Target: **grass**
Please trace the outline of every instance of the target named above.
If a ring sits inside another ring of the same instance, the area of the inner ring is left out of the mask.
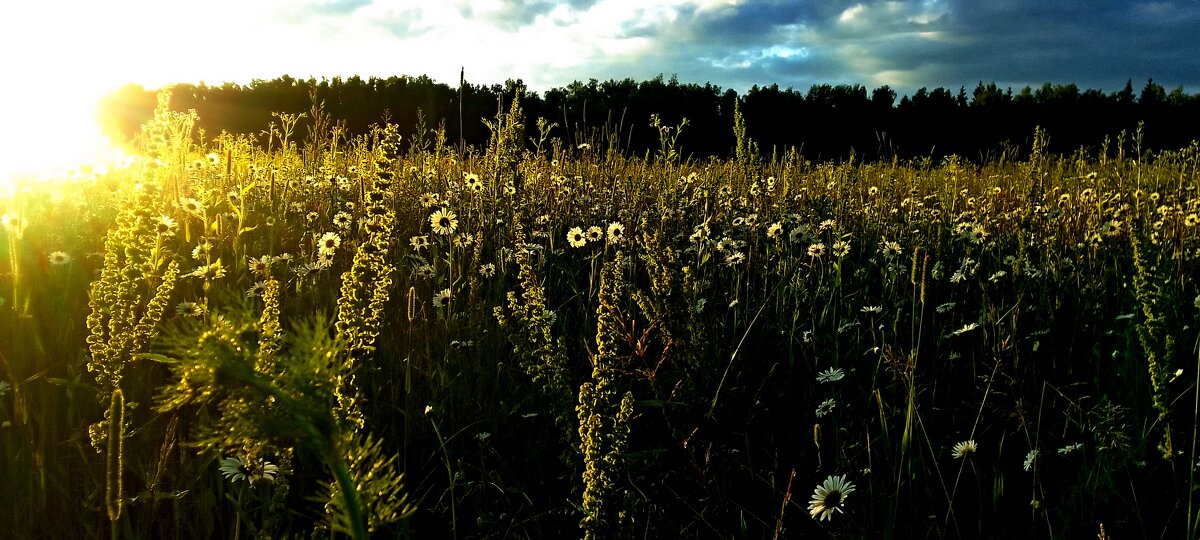
[[[534,145],[525,144],[519,103],[494,120],[488,149],[459,151],[439,136],[409,147],[391,125],[354,138],[327,127],[298,146],[300,116],[287,115],[267,146],[229,134],[198,144],[190,134],[195,118],[161,109],[144,131],[143,159],[63,188],[31,184],[0,203],[0,453],[1,528],[39,537],[258,537],[657,538],[1086,536],[1103,532],[1117,538],[1195,535],[1196,391],[1200,302],[1200,145],[1144,156],[1134,145],[1099,154],[1045,155],[1040,131],[1028,154],[976,165],[963,160],[813,163],[794,153],[763,157],[742,133],[735,160],[682,159],[686,125],[660,129],[662,150],[644,158],[623,155],[616,140],[557,140],[549,124]]]

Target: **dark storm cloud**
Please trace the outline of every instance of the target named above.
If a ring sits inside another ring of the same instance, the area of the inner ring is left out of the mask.
[[[658,40],[663,45],[645,59],[663,66],[658,70],[699,81],[710,81],[740,90],[752,84],[777,83],[802,89],[821,83],[858,83],[873,87],[886,83],[908,93],[922,86],[973,87],[978,80],[1016,86],[1075,82],[1082,87],[1116,91],[1130,78],[1138,88],[1150,77],[1169,88],[1183,84],[1191,93],[1200,89],[1200,1],[1136,2],[1044,2],[1037,0],[1004,0],[975,3],[964,0],[873,2],[822,1],[806,2],[761,0],[713,9],[682,8],[671,25],[653,26],[630,24],[626,34]]]

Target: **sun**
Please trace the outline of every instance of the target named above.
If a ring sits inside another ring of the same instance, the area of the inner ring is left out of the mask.
[[[50,182],[67,179],[83,171],[102,169],[125,159],[126,155],[102,130],[98,121],[98,109],[100,98],[106,93],[105,89],[55,86],[37,87],[0,84],[0,118],[4,119],[0,132],[0,184],[13,184],[19,181]]]

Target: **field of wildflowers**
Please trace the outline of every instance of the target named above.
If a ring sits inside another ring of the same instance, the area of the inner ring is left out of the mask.
[[[121,166],[81,173],[72,183],[21,185],[0,197],[0,443],[0,529],[29,537],[198,538],[392,537],[421,538],[761,538],[1196,537],[1200,508],[1195,496],[1200,316],[1200,144],[1150,155],[1123,138],[1097,154],[1046,155],[1041,131],[1026,152],[979,165],[965,160],[813,163],[793,152],[764,157],[739,125],[735,159],[686,161],[675,146],[679,128],[663,127],[659,153],[629,158],[611,140],[525,140],[520,104],[496,116],[487,149],[453,148],[436,129],[405,141],[392,124],[349,138],[317,108],[305,115],[314,126],[300,141],[297,115],[282,115],[263,141],[226,135],[198,141],[193,116],[160,109],[143,130],[140,156]]]

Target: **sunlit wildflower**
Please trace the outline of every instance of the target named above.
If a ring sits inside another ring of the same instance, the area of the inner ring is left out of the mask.
[[[155,225],[157,234],[164,237],[169,237],[174,235],[178,225],[177,221],[169,216],[161,215],[159,219]]]
[[[452,243],[455,247],[464,248],[469,246],[474,243],[475,238],[474,235],[466,233],[460,233],[455,236]]]
[[[1183,223],[1187,227],[1193,227],[1200,223],[1200,216],[1196,213],[1189,213],[1185,218]]]
[[[320,214],[315,211],[311,211],[306,214],[306,222],[312,223],[316,221],[320,218]]]
[[[959,329],[951,333],[955,336],[961,335],[974,330],[979,327],[977,322],[973,322],[965,325]]]
[[[199,304],[189,301],[184,301],[175,306],[176,313],[180,315],[187,316],[198,317],[204,315],[204,308]]]
[[[816,378],[817,382],[824,383],[835,382],[841,380],[844,376],[844,371],[840,368],[829,368],[829,369],[819,372]]]
[[[724,252],[731,251],[736,249],[736,242],[728,237],[723,237],[716,245],[716,249],[720,252]]]
[[[56,251],[48,254],[48,261],[51,265],[60,266],[68,264],[72,259],[70,255],[62,251]]]
[[[494,276],[496,272],[496,267],[494,263],[487,263],[480,266],[479,271],[480,275],[485,278],[489,278]]]
[[[832,219],[826,219],[821,222],[818,227],[818,230],[823,232],[833,230],[836,226],[836,221]]]
[[[871,314],[876,314],[881,313],[882,307],[878,305],[874,306],[865,306],[860,309],[861,312]]]
[[[432,214],[429,219],[433,232],[441,235],[448,236],[454,233],[457,228],[458,224],[457,216],[454,212],[447,209],[439,209]]]
[[[447,288],[439,292],[434,296],[433,303],[434,308],[439,309],[445,307],[449,303],[451,296],[451,291]]]
[[[818,258],[824,255],[826,248],[825,244],[819,242],[810,245],[807,249],[808,256],[814,258]]]
[[[972,439],[960,442],[954,445],[951,452],[953,457],[958,460],[976,452],[978,448],[975,440]]]
[[[832,251],[835,256],[839,258],[845,257],[850,251],[851,247],[849,243],[845,241],[839,240],[833,243],[832,247]]]
[[[436,193],[427,193],[422,194],[419,198],[420,204],[425,208],[429,208],[438,204],[439,204],[440,195]]]
[[[581,227],[576,226],[570,229],[567,233],[567,238],[571,247],[576,248],[580,248],[586,246],[587,240]]]
[[[830,520],[834,512],[844,512],[842,508],[848,495],[856,489],[853,483],[846,481],[846,475],[837,476],[829,475],[822,484],[816,487],[808,507],[811,517],[819,521]]]
[[[903,250],[899,243],[894,241],[888,241],[885,239],[880,242],[879,254],[880,253],[889,259],[896,257],[902,254]]]
[[[1037,458],[1039,454],[1038,450],[1032,448],[1026,455],[1023,464],[1023,469],[1026,471],[1030,471],[1033,467],[1034,463]]]
[[[742,252],[738,251],[734,251],[725,257],[725,264],[729,266],[735,266],[740,264],[745,261],[745,256]]]
[[[1122,226],[1122,222],[1118,220],[1108,220],[1101,227],[1102,233],[1107,236],[1118,236],[1121,232]]]
[[[197,199],[189,197],[185,197],[180,200],[180,206],[184,211],[199,217],[203,217],[204,211],[205,210],[203,204]]]
[[[336,214],[333,219],[333,224],[338,228],[342,230],[348,230],[353,222],[353,217],[348,213],[343,211]]]
[[[418,277],[425,278],[425,279],[432,278],[435,274],[434,267],[428,264],[424,264],[416,268],[415,273]]]
[[[269,255],[264,255],[259,258],[248,257],[247,264],[251,272],[262,277],[267,277],[269,274],[270,267],[273,261],[272,257]]]
[[[201,265],[185,276],[186,277],[194,277],[206,280],[217,279],[223,278],[226,274],[226,270],[222,265],[220,259],[208,265]]]
[[[464,173],[464,184],[466,188],[473,192],[478,192],[482,190],[483,184],[479,176],[474,173]]]
[[[410,238],[410,244],[414,250],[419,252],[422,249],[428,247],[429,243],[428,236],[421,235],[423,236],[414,236]]]
[[[594,242],[602,240],[604,237],[604,233],[603,229],[599,226],[594,225],[590,226],[586,232],[586,238],[588,242]]]
[[[828,415],[836,406],[836,400],[831,398],[825,400],[821,403],[820,403],[815,412],[817,417],[822,417]]]
[[[194,260],[205,260],[210,253],[213,245],[207,241],[202,241],[194,247],[191,254]]]
[[[337,234],[333,232],[327,232],[317,241],[318,254],[333,254],[340,245],[341,243],[341,237]]]
[[[619,244],[625,241],[625,226],[618,222],[612,222],[608,225],[607,232],[608,244]]]
[[[768,238],[777,239],[782,236],[783,226],[780,222],[775,222],[768,228],[767,233]]]

